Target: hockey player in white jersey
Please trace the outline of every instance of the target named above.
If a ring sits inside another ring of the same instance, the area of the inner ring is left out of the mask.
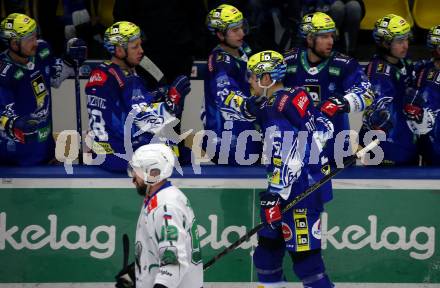
[[[136,231],[136,258],[135,262],[136,288],[199,288],[203,286],[203,267],[196,220],[189,201],[182,191],[170,183],[168,179],[172,174],[175,161],[175,155],[169,147],[163,144],[149,144],[140,147],[136,150],[130,163],[129,173],[139,194],[145,197],[139,218]]]

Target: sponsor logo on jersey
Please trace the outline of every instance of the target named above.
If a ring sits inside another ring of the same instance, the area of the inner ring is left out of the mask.
[[[114,154],[114,151],[111,146],[110,143],[104,142],[93,142],[92,146],[92,150],[95,154],[99,155],[108,154]]]
[[[41,59],[43,59],[47,57],[48,55],[49,57],[49,53],[50,53],[48,48],[45,48],[39,52],[39,55]]]
[[[297,65],[291,65],[293,66],[288,66],[286,72],[289,73],[296,73],[297,71]]]
[[[309,103],[310,102],[306,93],[307,92],[301,91],[293,98],[292,103],[297,109],[297,110],[301,117],[304,117],[308,107]]]
[[[14,78],[17,80],[19,80],[23,78],[24,74],[22,70],[21,69],[17,69],[17,70],[14,75]]]
[[[3,63],[3,61],[0,66],[1,73],[0,75],[2,76],[6,76],[7,72],[10,68],[11,66],[12,68],[12,64],[7,63]]]
[[[106,73],[104,71],[100,70],[94,70],[91,75],[88,82],[87,81],[86,87],[97,86],[103,86],[105,82],[106,82],[108,77]]]
[[[285,104],[286,104],[289,97],[288,95],[283,95],[280,100],[277,107],[278,111],[280,112],[284,110]]]
[[[297,243],[296,251],[306,251],[310,250],[309,239],[308,223],[307,222],[306,210],[300,211],[302,210],[296,209],[295,209],[293,213],[294,223],[295,223],[296,237],[296,245]]]
[[[319,218],[313,225],[312,228],[312,236],[317,239],[320,240],[321,238],[321,222]]]
[[[340,76],[340,68],[336,67],[334,67],[330,66],[329,69],[329,74],[336,76]]]
[[[117,81],[119,86],[122,88],[123,88],[125,84],[124,83],[124,82],[114,68],[109,68],[109,73],[113,75]]]
[[[43,75],[38,75],[35,79],[31,80],[31,83],[36,100],[37,104],[37,107],[40,108],[44,105],[45,99],[48,94],[48,92],[46,88],[44,80],[42,76]]]
[[[292,239],[293,235],[292,231],[288,225],[284,223],[282,223],[282,231],[283,237],[286,242]]]

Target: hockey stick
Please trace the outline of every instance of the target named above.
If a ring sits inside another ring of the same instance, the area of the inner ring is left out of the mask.
[[[125,270],[126,269],[128,265],[129,251],[129,241],[128,236],[127,234],[123,234],[122,241],[123,239],[123,270]]]
[[[139,65],[142,68],[152,76],[158,83],[162,83],[164,80],[164,75],[162,71],[158,68],[156,64],[149,59],[148,57],[144,55]]]
[[[75,87],[76,107],[77,131],[79,135],[79,156],[78,154],[79,164],[82,165],[83,163],[83,147],[82,142],[83,144],[82,137],[82,123],[81,114],[82,116],[81,109],[81,93],[79,77],[79,64],[77,60],[75,60],[74,71],[75,75],[74,82]]]
[[[355,163],[357,159],[363,158],[365,154],[375,148],[379,143],[378,139],[374,141],[367,145],[367,146],[345,160],[343,168],[336,168],[316,183],[303,192],[296,196],[290,203],[286,205],[282,211],[282,214],[286,212],[298,203],[335,176],[344,169],[349,166]],[[218,254],[206,263],[204,264],[203,269],[206,270],[221,258],[239,246],[244,242],[249,240],[251,236],[252,236],[264,227],[265,223],[260,223],[253,228],[235,242]]]

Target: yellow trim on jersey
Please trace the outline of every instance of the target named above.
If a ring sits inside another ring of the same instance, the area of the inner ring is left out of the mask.
[[[305,251],[309,251],[310,249],[310,240],[309,236],[307,218],[306,213],[307,215],[307,209],[294,209],[293,214],[294,221],[295,225],[296,237],[296,251],[300,252]]]

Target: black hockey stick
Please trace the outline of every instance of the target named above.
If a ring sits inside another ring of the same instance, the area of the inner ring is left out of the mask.
[[[344,162],[344,166],[341,168],[336,168],[324,177],[319,181],[309,188],[295,197],[290,203],[286,205],[282,211],[283,214],[297,204],[340,172],[347,167],[348,167],[355,163],[357,159],[363,158],[365,154],[375,148],[379,144],[379,140],[375,140],[359,151],[355,154],[347,158]],[[250,230],[243,236],[219,253],[206,263],[204,264],[203,269],[206,270],[221,258],[239,246],[244,242],[248,241],[252,236],[264,227],[265,223],[260,223]]]
[[[82,165],[83,163],[83,147],[82,143],[83,143],[82,139],[83,137],[82,133],[81,104],[81,93],[79,77],[79,64],[77,60],[75,60],[74,71],[75,75],[74,82],[75,87],[76,107],[77,131],[79,135],[79,156],[78,154],[79,164]]]

